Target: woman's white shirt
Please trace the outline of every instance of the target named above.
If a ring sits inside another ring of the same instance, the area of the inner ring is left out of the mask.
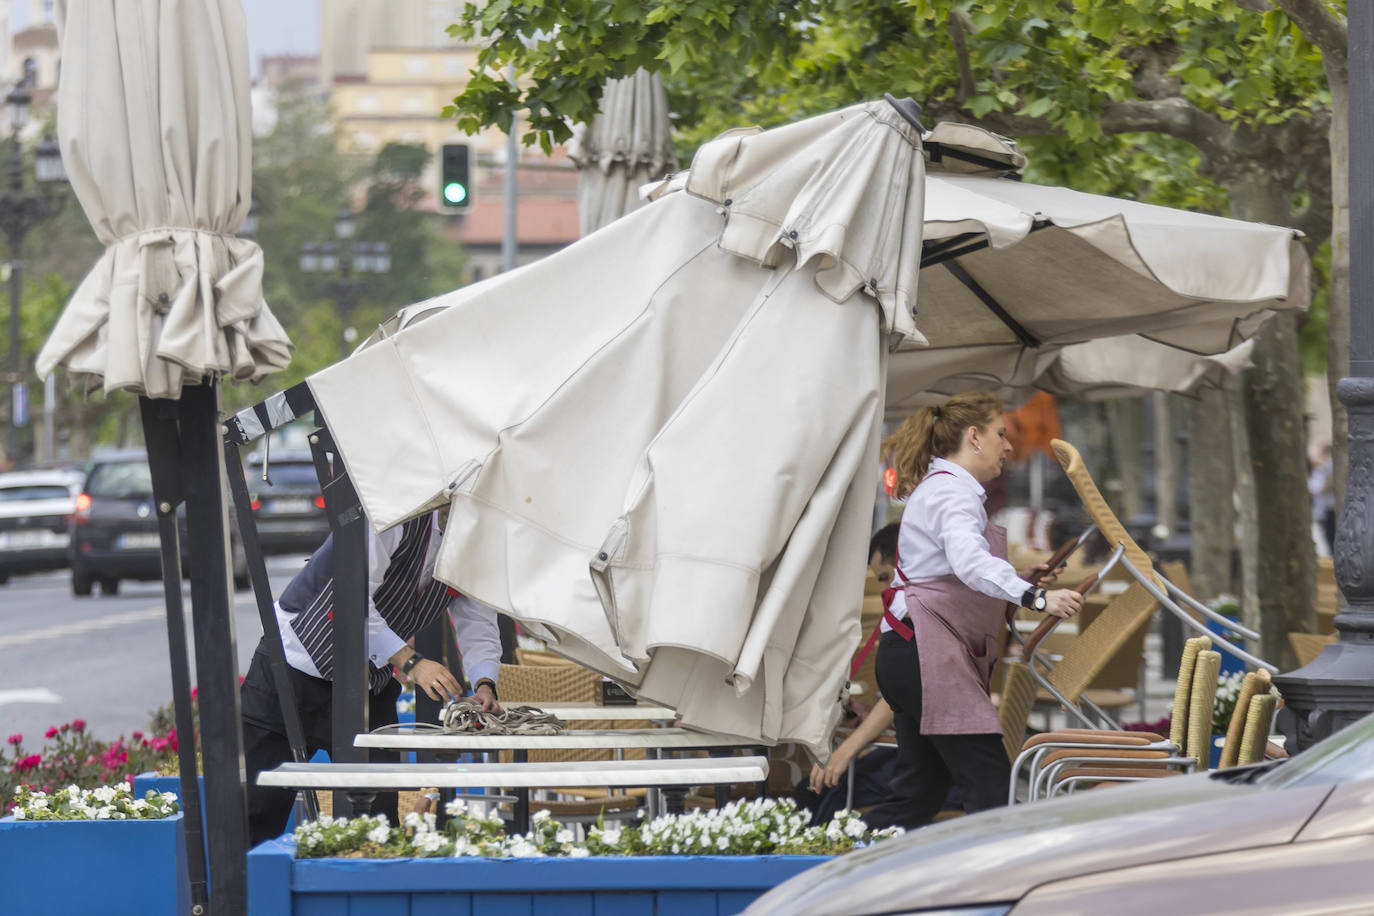
[[[933,459],[925,477],[908,498],[899,529],[898,552],[901,572],[907,582],[920,583],[953,574],[968,587],[985,594],[1017,603],[1031,583],[1021,578],[1009,562],[994,556],[983,533],[988,521],[984,504],[985,490],[972,474],[956,463],[938,457]],[[905,616],[905,603],[893,599],[892,614],[900,618]],[[894,573],[894,585],[901,585],[903,580]],[[882,631],[891,629],[884,619]]]

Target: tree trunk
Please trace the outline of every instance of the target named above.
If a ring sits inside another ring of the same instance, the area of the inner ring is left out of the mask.
[[[1270,321],[1258,336],[1253,367],[1246,372],[1246,410],[1252,466],[1254,470],[1260,551],[1258,569],[1260,608],[1261,654],[1289,671],[1298,665],[1286,638],[1287,632],[1315,632],[1315,567],[1311,507],[1306,488],[1305,435],[1302,410],[1302,376],[1297,347],[1297,316],[1283,312]]]
[[[1109,401],[1105,403],[1118,486],[1107,485],[1107,497],[1114,510],[1124,522],[1142,514],[1143,463],[1142,458],[1143,438],[1142,434],[1143,422],[1142,400],[1138,398],[1123,398]]]
[[[1177,498],[1178,470],[1178,450],[1172,406],[1169,395],[1164,392],[1152,392],[1155,474],[1155,512],[1157,529],[1164,532],[1163,538],[1171,537],[1178,527]]]
[[[1235,463],[1232,447],[1229,411],[1224,391],[1208,388],[1187,405],[1188,455],[1187,463],[1191,536],[1190,581],[1199,600],[1208,601],[1233,590],[1231,557],[1235,538]]]
[[[1251,460],[1244,392],[1244,380],[1238,376],[1229,380],[1224,392],[1224,402],[1230,418],[1230,436],[1233,459],[1232,464],[1235,477],[1236,537],[1240,545],[1241,567],[1241,623],[1256,631],[1261,628],[1258,581],[1259,552],[1260,544],[1253,465]]]

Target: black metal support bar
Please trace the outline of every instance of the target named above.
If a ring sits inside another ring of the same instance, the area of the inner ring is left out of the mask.
[[[207,865],[194,718],[191,707],[189,657],[181,589],[182,584],[179,535],[176,511],[183,499],[180,471],[180,446],[177,435],[175,402],[140,398],[140,410],[150,463],[150,474],[157,511],[174,709],[178,740],[179,779],[192,913],[205,914],[208,901]]]
[[[355,735],[368,731],[368,659],[366,628],[367,550],[367,522],[356,492],[340,461],[329,459],[337,454],[327,428],[319,427],[308,438],[320,481],[333,538],[333,576],[334,586],[333,625],[332,742],[330,757],[333,762],[367,762],[368,750],[354,747]],[[373,792],[334,792],[334,816],[351,816],[370,803]]]
[[[189,571],[195,645],[209,847],[211,912],[217,915],[247,912],[246,857],[249,844],[238,682],[239,675],[231,597],[228,521],[224,496],[218,385],[213,383],[183,389],[179,407],[189,555],[195,559]]]
[[[970,291],[1009,328],[1023,345],[1034,348],[1039,346],[1039,341],[1012,317],[999,302],[982,287],[954,260],[943,261],[943,266]]]
[[[226,473],[237,516],[240,539],[245,552],[248,570],[271,663],[287,737],[295,762],[308,762],[309,754],[274,607],[274,600],[248,491],[238,444],[225,440],[224,449]],[[318,801],[314,789],[305,789],[304,798],[307,815],[312,821],[318,818]]]

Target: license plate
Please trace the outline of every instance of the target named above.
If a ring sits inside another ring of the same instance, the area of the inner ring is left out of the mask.
[[[274,514],[301,514],[308,513],[312,507],[312,503],[306,499],[286,499],[275,499],[269,502],[266,507]]]
[[[158,533],[127,533],[119,536],[116,541],[116,549],[160,549],[160,539]]]
[[[35,531],[15,531],[0,533],[0,549],[24,549],[65,547],[69,541],[69,535],[65,533],[56,533],[45,529]]]

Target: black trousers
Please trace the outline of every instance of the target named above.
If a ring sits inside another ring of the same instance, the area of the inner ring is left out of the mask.
[[[893,709],[898,748],[889,800],[869,811],[864,820],[875,829],[898,825],[909,829],[929,823],[942,808],[952,782],[959,787],[965,810],[971,813],[1006,804],[1011,769],[999,734],[922,735],[921,731],[922,688],[919,658],[915,641],[908,642],[895,632],[887,632],[880,640],[874,671],[883,697]]]
[[[280,703],[265,642],[259,642],[241,688],[240,700],[243,725],[250,839],[253,845],[280,835],[285,830],[296,795],[295,790],[256,786],[258,772],[293,760],[282,717]],[[290,673],[309,754],[332,749],[332,683],[291,668]],[[394,678],[381,693],[369,695],[369,722],[372,727],[397,722],[396,700],[401,686]],[[399,823],[397,793],[377,793],[368,813],[386,815],[393,826]],[[370,751],[372,761],[399,761],[399,753]]]

